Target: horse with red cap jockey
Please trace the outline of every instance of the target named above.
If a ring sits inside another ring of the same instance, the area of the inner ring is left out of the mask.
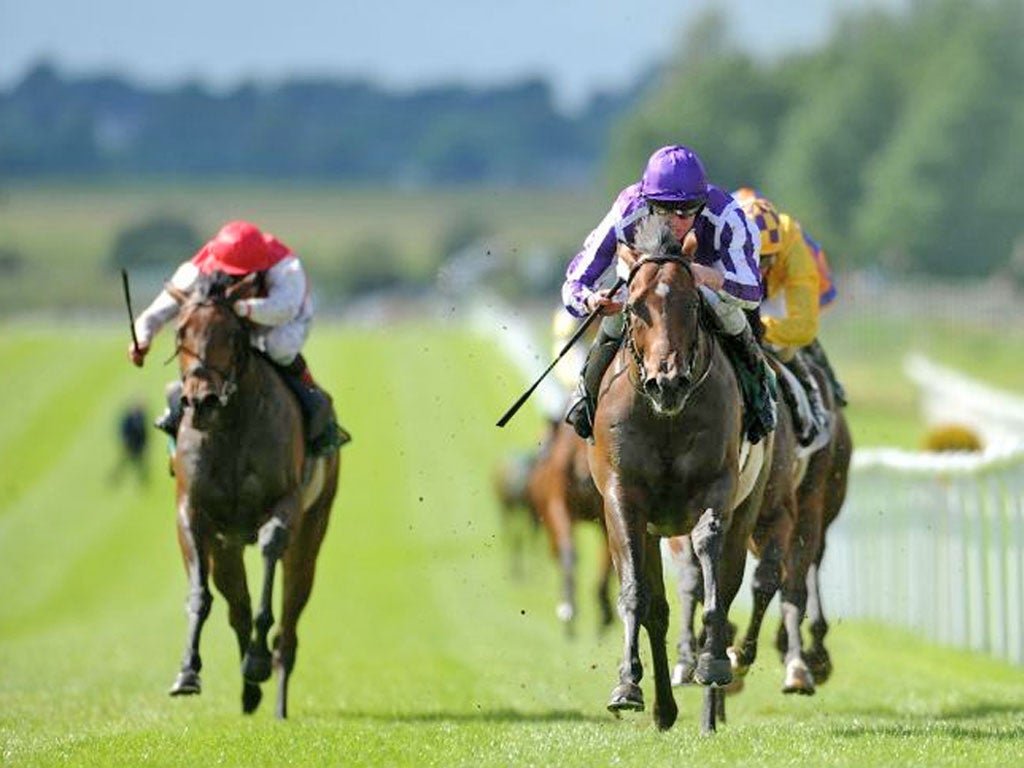
[[[250,278],[258,285],[257,296],[234,301],[234,312],[250,323],[250,343],[270,360],[299,401],[304,418],[309,449],[313,456],[329,455],[352,438],[336,421],[330,397],[315,383],[301,351],[310,330],[314,307],[308,281],[298,256],[277,238],[246,221],[233,221],[228,223],[190,259],[179,266],[169,281],[169,287],[160,293],[135,321],[137,344],[133,341],[128,350],[131,361],[141,368],[155,336],[163,326],[178,315],[181,304],[172,292],[188,295],[201,277],[220,272],[239,280]],[[183,413],[180,381],[168,386],[168,408],[155,424],[175,438]]]

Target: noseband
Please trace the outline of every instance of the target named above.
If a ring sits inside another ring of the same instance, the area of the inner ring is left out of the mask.
[[[643,357],[635,342],[632,324],[633,315],[627,302],[625,313],[625,322],[624,331],[625,345],[636,365],[637,373],[633,383],[634,387],[640,394],[647,395],[642,386],[647,377]],[[707,365],[704,371],[696,381],[691,380],[699,352],[699,338],[700,330],[699,326],[695,329],[693,346],[683,375],[685,380],[691,381],[684,393],[680,410],[684,408],[693,392],[707,379],[713,366],[714,354],[709,355]],[[671,253],[644,254],[631,266],[626,282],[627,290],[642,265],[651,264],[659,265],[673,263],[685,268],[693,279],[693,274],[689,260],[680,255]],[[698,297],[702,307],[704,299],[698,290]]]

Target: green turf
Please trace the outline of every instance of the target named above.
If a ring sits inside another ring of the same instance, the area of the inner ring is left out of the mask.
[[[657,733],[647,714],[614,719],[604,710],[620,653],[619,629],[599,641],[589,586],[596,574],[596,536],[582,531],[580,637],[568,643],[554,617],[556,575],[539,539],[528,551],[526,580],[511,579],[488,476],[502,455],[535,442],[542,429],[537,414],[527,409],[503,432],[492,423],[519,391],[520,381],[485,341],[452,330],[331,328],[322,324],[308,347],[315,374],[330,386],[356,441],[344,451],[340,494],[323,549],[313,596],[303,621],[288,723],[273,721],[271,683],[262,709],[250,718],[240,715],[238,662],[222,599],[217,599],[203,638],[203,695],[175,700],[167,696],[183,647],[185,582],[174,537],[172,493],[159,440],[150,453],[151,485],[108,483],[115,460],[114,423],[119,407],[141,392],[154,410],[167,369],[150,363],[141,373],[125,362],[121,334],[113,326],[84,331],[8,329],[0,341],[0,397],[0,593],[0,740],[3,765],[343,766],[670,765],[1015,765],[1024,742],[1024,671],[981,657],[922,644],[906,633],[868,624],[837,622],[831,636],[836,675],[813,700],[780,696],[781,668],[766,646],[743,694],[729,703],[730,722],[711,740],[698,737],[699,693],[678,692],[681,720],[669,733]],[[151,363],[167,351],[161,338]]]

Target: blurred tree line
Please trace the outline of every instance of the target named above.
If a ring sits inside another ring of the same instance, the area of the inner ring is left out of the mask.
[[[586,185],[604,168],[613,189],[635,181],[650,151],[665,143],[687,143],[701,152],[713,181],[724,188],[757,185],[797,218],[824,245],[838,269],[872,265],[942,276],[1009,274],[1024,283],[1024,87],[1024,4],[1019,0],[911,0],[905,14],[864,11],[844,17],[829,40],[815,49],[759,60],[730,44],[724,18],[712,13],[697,20],[671,60],[622,92],[599,94],[573,116],[556,110],[548,84],[538,79],[485,89],[450,86],[395,93],[362,81],[294,79],[275,85],[249,83],[219,94],[196,82],[165,90],[141,88],[119,77],[68,78],[44,62],[0,95],[0,178],[217,177],[348,181],[420,189],[454,182],[516,187]],[[120,235],[111,261],[128,265],[188,250],[198,235],[159,213]],[[431,277],[396,248],[378,244],[379,257],[360,271],[346,267],[331,279],[345,292],[391,284],[404,276],[420,284]],[[454,232],[441,260],[487,231]],[[18,254],[0,252],[0,272],[17,272]]]
[[[11,177],[87,175],[233,176],[338,180],[419,186],[433,183],[560,184],[588,181],[605,144],[609,125],[627,106],[628,94],[597,94],[578,114],[567,115],[556,109],[549,85],[539,78],[486,89],[446,86],[394,93],[364,81],[296,79],[274,86],[246,83],[226,93],[215,93],[197,82],[166,90],[142,88],[118,76],[66,78],[51,63],[37,63],[19,82],[0,94],[0,174]]]
[[[759,187],[791,213],[845,266],[874,264],[937,275],[983,275],[1014,266],[1013,251],[1024,247],[1024,5],[1020,0],[915,0],[903,16],[866,11],[844,18],[827,44],[813,51],[785,55],[766,65],[729,45],[723,17],[709,14],[696,24],[647,96],[613,131],[609,149],[609,181],[615,189],[635,181],[650,151],[665,143],[688,143],[700,152],[713,181],[728,190],[744,184]]]

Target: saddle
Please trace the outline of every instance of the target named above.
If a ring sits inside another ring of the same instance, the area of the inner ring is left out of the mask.
[[[799,426],[813,424],[815,419],[809,393],[802,382],[790,369],[770,348],[762,347],[765,355],[776,373],[781,395],[789,406]],[[798,445],[798,458],[803,458],[812,454],[828,443],[835,418],[833,413],[826,412],[827,422],[819,431],[816,438],[808,446]]]

